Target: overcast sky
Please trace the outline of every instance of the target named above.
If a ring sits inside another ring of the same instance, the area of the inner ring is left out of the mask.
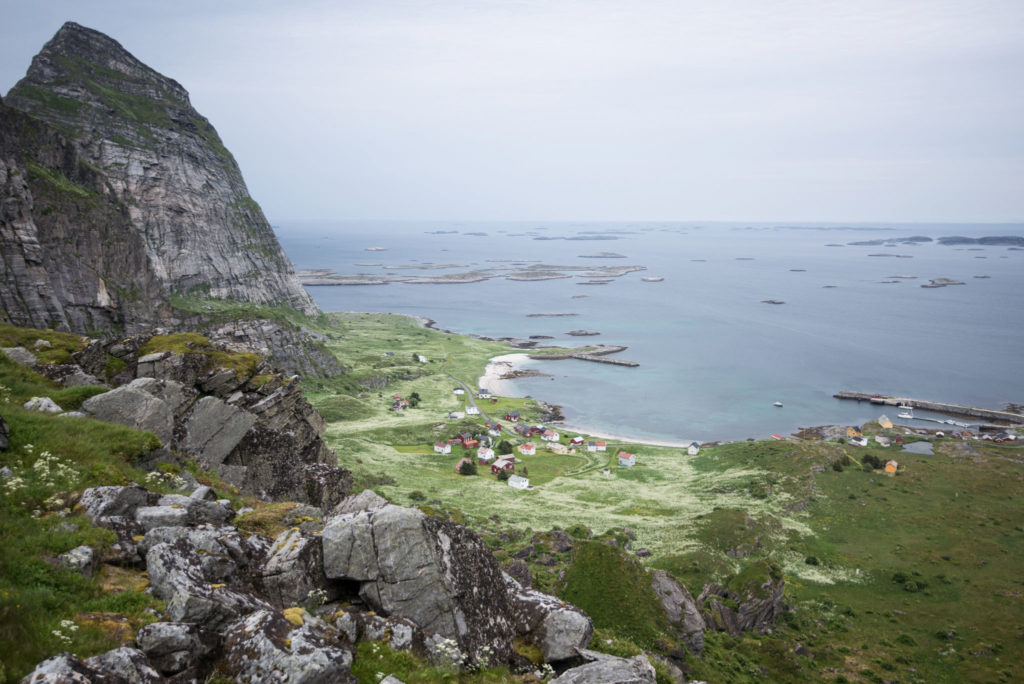
[[[251,192],[273,221],[345,218],[819,221],[1024,221],[1024,0],[354,0],[275,2],[257,0],[95,1],[87,0],[0,0],[0,92],[6,93],[24,74],[32,57],[67,19],[106,32],[145,63],[180,82],[238,159]]]

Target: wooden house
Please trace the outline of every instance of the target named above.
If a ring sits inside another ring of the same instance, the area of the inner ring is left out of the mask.
[[[636,465],[636,455],[625,451],[620,451],[618,455],[618,462],[620,466],[631,467]]]
[[[519,446],[518,448],[519,452],[523,455],[531,455],[531,456],[536,454],[536,445],[532,443],[527,443]]]
[[[491,472],[496,475],[503,470],[514,474],[514,461],[510,458],[504,457],[494,462],[491,466]]]

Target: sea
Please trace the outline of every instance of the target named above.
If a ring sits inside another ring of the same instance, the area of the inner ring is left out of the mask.
[[[472,283],[311,286],[307,288],[321,310],[391,312],[430,318],[441,329],[493,338],[551,336],[538,344],[579,345],[597,343],[628,347],[616,356],[640,364],[633,368],[571,360],[522,363],[546,375],[503,381],[503,394],[533,397],[562,407],[567,424],[602,434],[663,443],[760,439],[826,424],[860,424],[880,417],[880,406],[832,398],[842,389],[993,408],[1024,402],[1024,249],[1021,245],[976,243],[971,239],[943,245],[939,237],[1024,236],[1024,224],[811,224],[639,222],[569,222],[345,221],[316,223],[284,222],[274,227],[296,270],[325,269],[344,275],[433,276],[538,264],[557,266],[640,266],[645,269],[612,278],[604,285],[581,285],[593,278],[576,271],[568,278],[523,282],[500,277]],[[887,413],[894,422],[934,428],[933,422],[899,420],[893,407]],[[940,277],[964,284],[922,288]],[[600,333],[588,338],[566,334],[580,329]],[[574,316],[536,317],[543,312]],[[946,418],[918,411],[915,416]],[[603,252],[622,256],[597,258]]]

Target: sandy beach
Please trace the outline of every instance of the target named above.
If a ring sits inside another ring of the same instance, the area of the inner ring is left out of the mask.
[[[485,374],[479,378],[479,387],[500,396],[510,396],[509,388],[506,381],[502,380],[503,376],[516,370],[518,365],[530,359],[529,355],[525,353],[512,353],[491,358],[485,369]],[[675,448],[686,448],[692,440],[684,441],[665,441],[636,436],[623,435],[595,428],[559,422],[554,424],[560,432],[587,435],[611,441]]]

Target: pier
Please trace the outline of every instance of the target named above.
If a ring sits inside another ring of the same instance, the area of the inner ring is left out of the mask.
[[[841,391],[832,396],[838,399],[865,401],[876,404],[890,406],[908,406],[913,408],[949,414],[972,417],[1018,424],[1024,424],[1024,415],[1007,411],[980,408],[909,398],[850,391]]]
[[[608,355],[623,351],[628,348],[624,346],[601,345],[592,351],[588,352],[574,352],[568,351],[563,353],[551,354],[532,354],[528,357],[535,360],[556,360],[575,359],[625,367],[638,367],[640,363],[620,359],[608,358]]]

